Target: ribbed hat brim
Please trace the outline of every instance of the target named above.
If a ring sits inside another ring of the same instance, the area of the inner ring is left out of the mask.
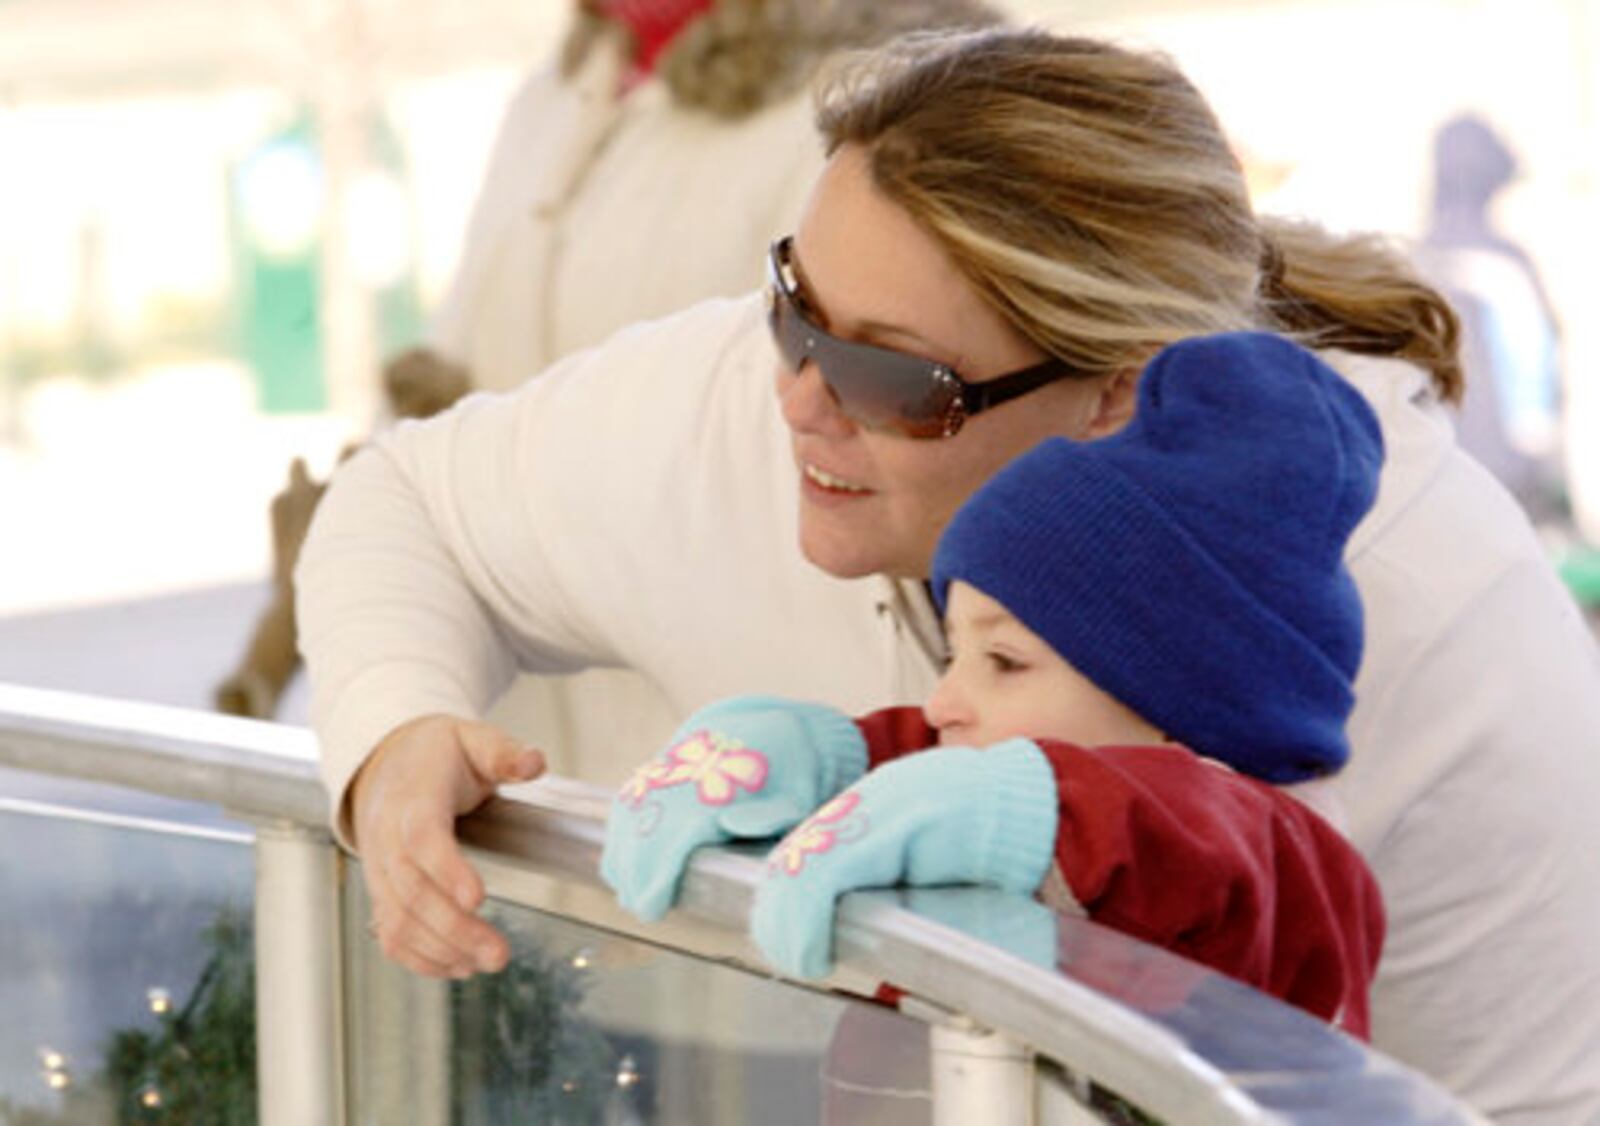
[[[1291,782],[1332,772],[1349,758],[1344,726],[1353,705],[1353,676],[1231,575],[1194,537],[1102,455],[1100,445],[1051,439],[999,474],[982,490],[982,503],[964,505],[939,543],[933,571],[935,594],[943,608],[950,582],[959,578],[997,600],[1087,678],[1161,729],[1167,737],[1265,781]],[[1357,635],[1352,651],[1359,653],[1360,603],[1354,584],[1343,567],[1333,567],[1305,597],[1340,600]]]

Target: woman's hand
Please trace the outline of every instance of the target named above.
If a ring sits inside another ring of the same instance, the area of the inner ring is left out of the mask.
[[[485,897],[481,878],[465,860],[454,834],[455,818],[481,805],[502,784],[531,780],[544,771],[543,757],[493,726],[442,715],[418,718],[395,729],[381,741],[353,780],[348,799],[354,836],[373,909],[373,930],[387,957],[426,976],[465,978],[476,972],[497,972],[509,961],[509,946],[503,935],[476,914]]]

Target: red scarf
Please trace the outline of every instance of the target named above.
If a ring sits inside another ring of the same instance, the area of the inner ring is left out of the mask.
[[[635,81],[652,72],[660,55],[686,25],[712,7],[714,0],[599,0],[600,13],[606,18],[629,28],[634,36],[636,51],[631,67]]]

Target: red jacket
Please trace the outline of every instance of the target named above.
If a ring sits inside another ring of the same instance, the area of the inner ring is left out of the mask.
[[[1162,946],[1294,1004],[1365,1040],[1369,1034],[1368,991],[1384,938],[1384,912],[1376,880],[1351,844],[1321,817],[1279,789],[1171,745],[1085,748],[1062,742],[1035,740],[1054,769],[1060,803],[1054,863],[1065,885],[1090,919]],[[860,718],[872,766],[937,745],[937,735],[916,708],[894,708]]]

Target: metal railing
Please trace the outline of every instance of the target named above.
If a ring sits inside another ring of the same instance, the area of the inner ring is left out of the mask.
[[[932,1027],[935,1121],[960,1121],[964,1099],[990,1107],[1036,1107],[1031,1059],[1034,1054],[1056,1062],[1080,1089],[1091,1080],[1159,1118],[1193,1124],[1280,1121],[1474,1122],[1476,1115],[1423,1078],[1298,1011],[1164,952],[1081,919],[1056,917],[1054,970],[902,907],[895,891],[846,896],[836,926],[837,971],[823,986],[869,997],[885,982],[903,993],[900,1010]],[[314,739],[301,729],[154,706],[0,685],[0,766],[213,804],[255,826],[258,1062],[261,1120],[266,1123],[343,1122],[347,1028],[341,1012],[340,949],[353,921],[342,917],[338,887],[345,862],[325,828],[326,799],[316,773]],[[524,800],[497,800],[462,822],[462,835],[492,897],[640,938],[693,956],[767,973],[744,931],[761,864],[739,850],[702,849],[686,875],[680,907],[659,924],[645,925],[622,912],[597,878],[608,794],[578,783],[552,778],[529,789]]]

